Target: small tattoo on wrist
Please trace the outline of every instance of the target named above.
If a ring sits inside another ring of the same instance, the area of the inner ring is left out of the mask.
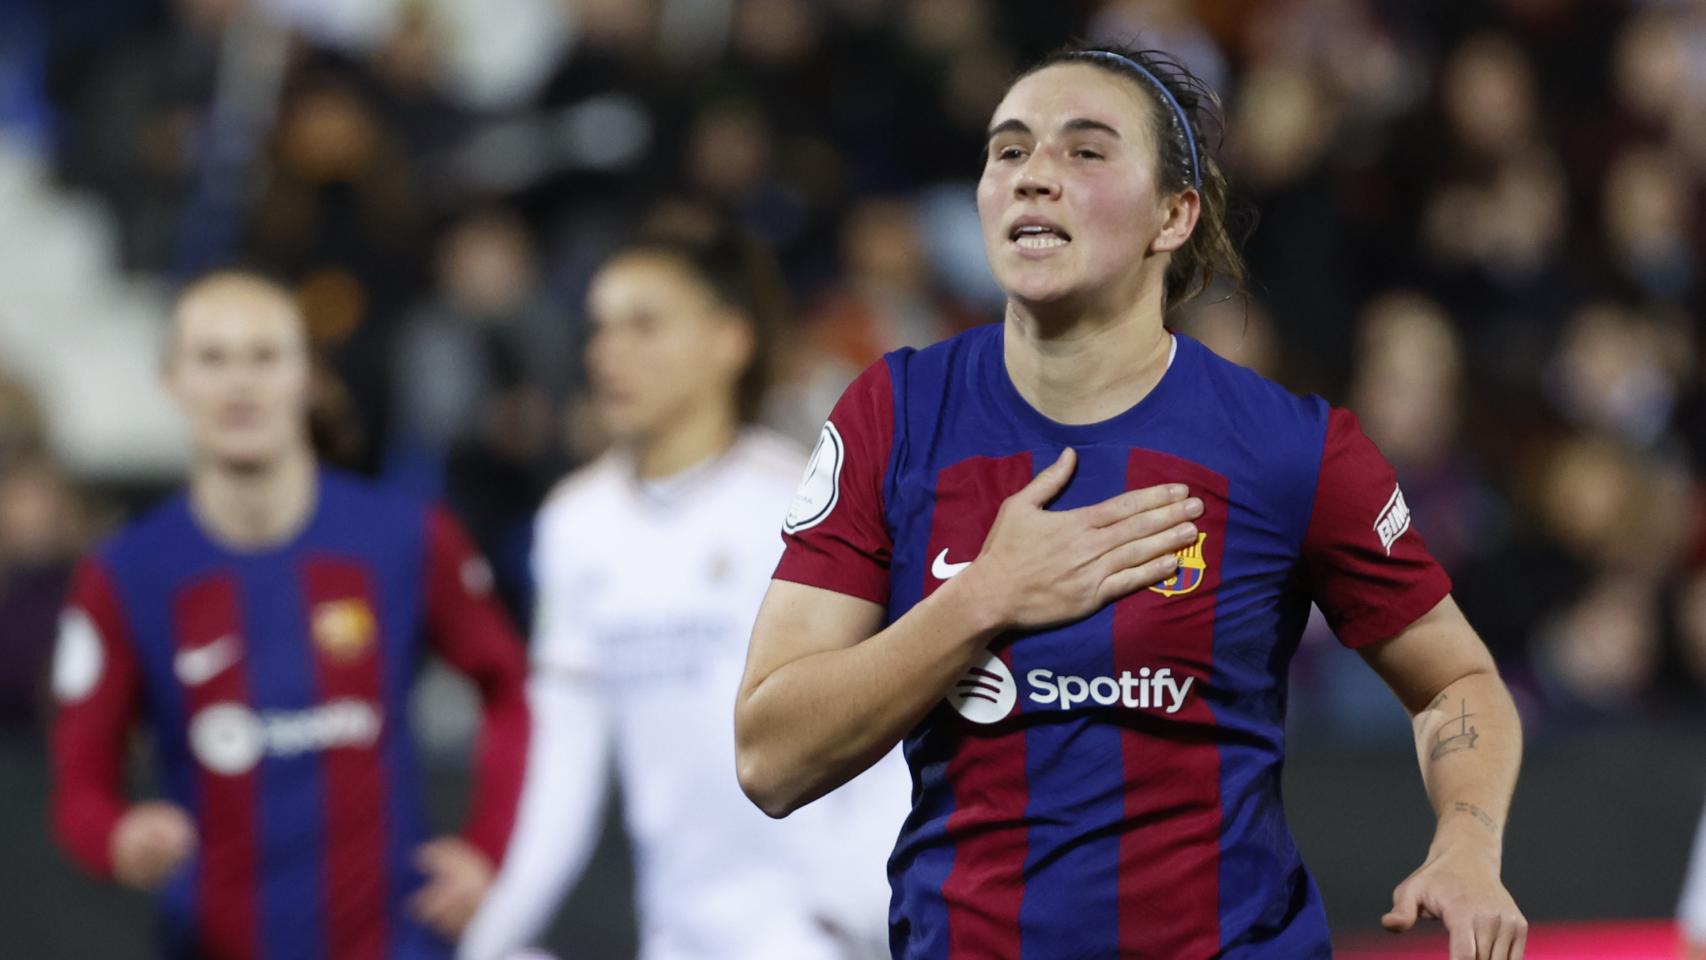
[[[1500,831],[1495,820],[1479,807],[1470,803],[1459,801],[1454,804],[1455,811],[1470,814],[1493,834],[1497,836]]]

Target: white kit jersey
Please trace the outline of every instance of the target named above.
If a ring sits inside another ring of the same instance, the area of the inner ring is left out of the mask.
[[[1685,938],[1692,945],[1706,948],[1706,812],[1703,812],[1702,819],[1696,833],[1689,867],[1679,909],[1679,917]]]
[[[587,732],[552,728],[553,723],[592,723],[611,747],[625,805],[624,818],[636,855],[643,960],[848,958],[850,939],[880,949],[886,940],[888,889],[885,863],[909,806],[909,779],[897,750],[853,782],[781,821],[769,819],[742,794],[735,773],[733,710],[752,625],[783,547],[777,532],[805,465],[806,454],[768,431],[747,430],[725,455],[658,484],[642,484],[625,456],[611,454],[566,480],[542,511],[534,554],[539,602],[534,653],[535,742],[510,858],[549,831],[575,830],[595,815],[535,795],[550,778],[533,770],[535,759]],[[549,704],[550,690],[589,690],[603,715],[596,720]],[[516,891],[502,876],[492,898],[539,896],[542,891]],[[472,930],[521,921],[483,916]],[[483,914],[503,914],[502,904],[490,902]]]

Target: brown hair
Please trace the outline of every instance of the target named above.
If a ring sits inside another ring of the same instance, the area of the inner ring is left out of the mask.
[[[1228,180],[1212,151],[1207,134],[1213,133],[1216,147],[1222,130],[1221,105],[1217,94],[1175,58],[1165,52],[1112,45],[1075,44],[1048,54],[1016,79],[1021,79],[1048,67],[1063,64],[1083,64],[1126,79],[1142,92],[1150,106],[1158,154],[1157,187],[1167,191],[1198,190],[1201,206],[1198,222],[1183,246],[1173,253],[1164,281],[1165,306],[1172,307],[1192,299],[1220,279],[1229,281],[1236,293],[1243,291],[1245,267],[1234,232],[1247,233],[1231,216]],[[1179,107],[1169,104],[1156,85],[1162,85]]]
[[[787,320],[790,307],[786,284],[773,253],[761,239],[737,225],[716,220],[687,227],[655,224],[618,250],[611,259],[638,254],[660,255],[675,261],[708,286],[721,305],[739,313],[751,329],[754,351],[736,386],[737,414],[742,423],[757,423],[773,377],[775,344]]]

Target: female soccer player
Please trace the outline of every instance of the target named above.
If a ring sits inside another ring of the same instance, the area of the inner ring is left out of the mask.
[[[288,291],[253,275],[221,272],[189,286],[175,310],[164,378],[189,423],[193,448],[188,490],[116,534],[84,561],[75,577],[55,661],[54,818],[61,843],[87,870],[159,895],[164,956],[235,959],[256,957],[445,958],[483,896],[506,844],[520,786],[528,732],[521,643],[492,596],[490,571],[448,514],[316,465],[308,430],[310,363],[305,325]],[[412,678],[428,652],[436,652],[477,683],[484,705],[476,795],[464,834],[428,841],[407,710]],[[140,724],[152,733],[164,799],[134,803],[122,789],[130,732]]]
[[[636,242],[605,263],[590,288],[589,369],[602,422],[615,441],[613,452],[569,478],[549,500],[538,522],[536,572],[540,609],[529,698],[536,729],[519,817],[506,865],[462,947],[466,960],[498,960],[537,936],[580,871],[597,837],[608,753],[613,749],[638,867],[641,956],[649,960],[805,960],[869,956],[885,942],[887,886],[883,863],[906,811],[905,769],[897,754],[863,775],[848,792],[794,823],[771,823],[744,799],[735,778],[731,714],[752,622],[782,548],[774,527],[807,457],[769,432],[741,425],[755,415],[762,387],[765,332],[774,325],[780,285],[753,244],[727,232],[704,239]]]
[[[1223,225],[1227,185],[1199,135],[1214,98],[1179,65],[1156,53],[1079,49],[1052,55],[1014,82],[993,117],[977,199],[988,258],[1008,301],[1004,320],[923,351],[897,351],[865,372],[838,402],[784,524],[786,551],[758,618],[737,708],[738,774],[751,799],[778,817],[826,793],[903,738],[914,781],[914,804],[891,860],[893,953],[897,958],[1317,957],[1331,952],[1324,910],[1285,827],[1280,791],[1287,667],[1313,600],[1413,712],[1422,773],[1439,822],[1426,862],[1397,888],[1386,926],[1407,929],[1420,913],[1445,920],[1454,959],[1520,957],[1526,925],[1500,880],[1500,836],[1521,753],[1518,719],[1488,653],[1448,595],[1449,583],[1414,531],[1393,473],[1347,412],[1287,392],[1164,327],[1165,310],[1238,262]]]

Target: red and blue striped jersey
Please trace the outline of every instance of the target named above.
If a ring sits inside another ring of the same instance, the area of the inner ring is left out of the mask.
[[[1359,647],[1394,636],[1446,597],[1450,582],[1412,529],[1392,470],[1347,412],[1295,396],[1183,336],[1158,386],[1134,407],[1100,424],[1066,425],[1048,419],[1023,400],[1004,369],[1002,327],[994,324],[920,351],[894,352],[860,376],[837,404],[783,528],[787,547],[776,576],[872,600],[895,621],[976,556],[1002,502],[1071,445],[1079,465],[1053,509],[1081,507],[1145,485],[1183,481],[1205,504],[1197,542],[1182,552],[1176,575],[1062,627],[1003,635],[905,740],[915,800],[890,861],[892,953],[904,960],[1255,957],[1294,960],[1331,953],[1324,908],[1289,834],[1280,797],[1287,667],[1315,601],[1346,645]]]
[[[427,836],[419,769],[406,721],[411,682],[429,649],[474,680],[485,703],[474,800],[464,837],[498,862],[506,844],[521,780],[528,732],[521,642],[492,597],[490,572],[447,513],[326,469],[317,478],[316,505],[305,528],[284,545],[250,552],[228,550],[201,530],[186,496],[175,498],[112,537],[81,564],[64,617],[56,670],[54,824],[72,857],[97,875],[111,876],[111,832],[128,805],[122,776],[129,732],[141,721],[151,733],[163,797],[188,811],[198,830],[196,854],[167,883],[159,899],[164,956],[202,958],[450,958],[452,947],[409,916],[403,904],[423,881],[411,858]]]

